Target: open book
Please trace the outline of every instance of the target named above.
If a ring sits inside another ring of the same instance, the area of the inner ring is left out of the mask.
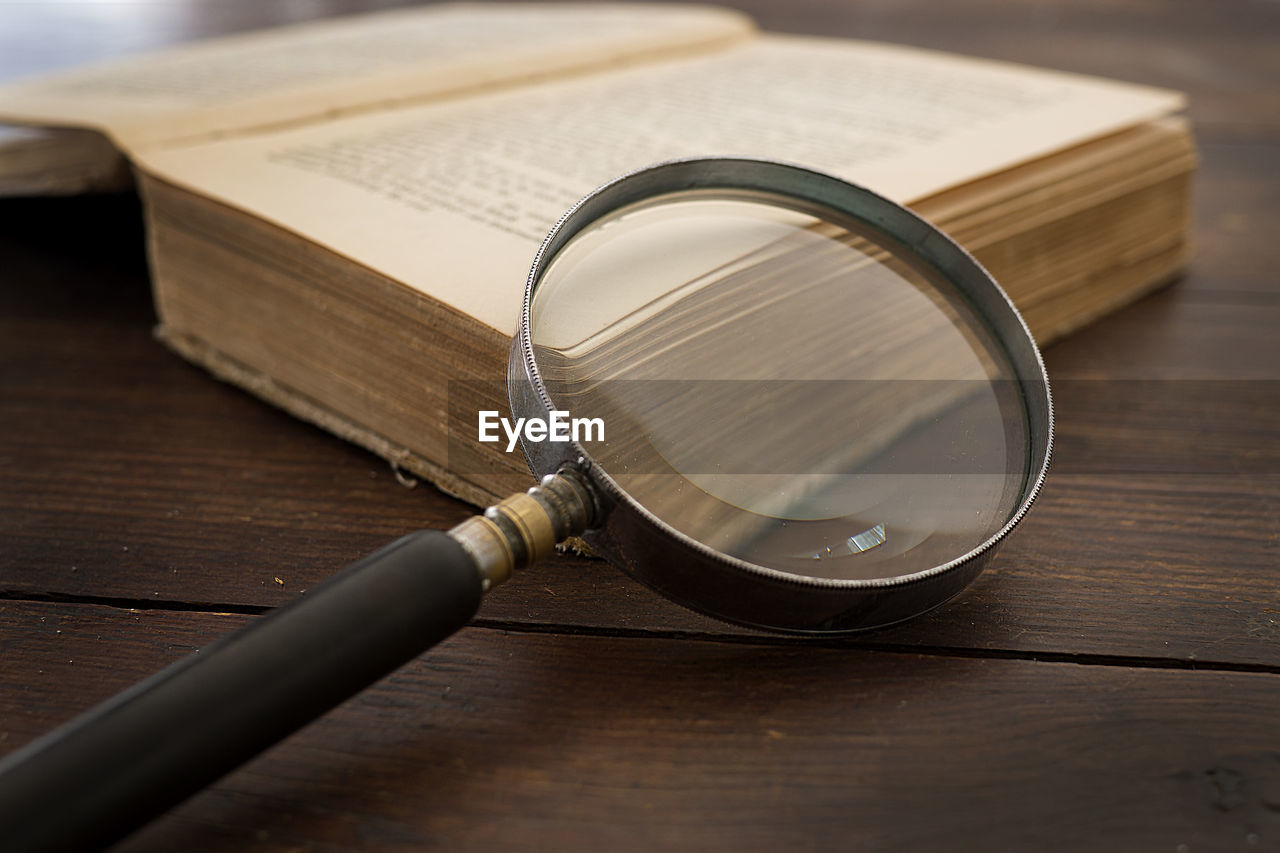
[[[161,340],[211,371],[476,503],[524,486],[530,479],[519,453],[475,441],[478,409],[505,409],[503,376],[529,264],[545,231],[577,198],[616,175],[659,160],[692,155],[735,155],[787,160],[840,175],[914,207],[974,253],[1010,293],[1043,344],[1170,280],[1188,253],[1188,191],[1196,159],[1178,93],[874,43],[761,34],[739,13],[692,5],[448,5],[328,21],[226,39],[0,88],[0,122],[43,128],[0,136],[0,192],[70,192],[113,184],[130,161],[145,201]]]

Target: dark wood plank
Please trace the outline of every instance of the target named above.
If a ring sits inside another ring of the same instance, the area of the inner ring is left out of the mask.
[[[1221,294],[1182,289],[1176,284],[1051,346],[1044,354],[1051,380],[1162,380],[1273,381],[1280,378],[1280,342],[1273,331],[1280,326],[1280,300],[1271,294]]]
[[[1280,292],[1280,278],[1275,272],[1280,250],[1266,235],[1280,233],[1280,144],[1269,142],[1219,143],[1203,139],[1199,139],[1201,170],[1193,194],[1195,256],[1188,274],[1178,283],[1181,291],[1215,290],[1218,299],[1246,304],[1272,304],[1265,297],[1275,298]]]
[[[1003,548],[992,565],[964,595],[940,609],[903,625],[850,642],[878,648],[971,649],[1071,656],[1109,655],[1275,667],[1280,664],[1280,600],[1276,580],[1280,529],[1280,477],[1229,478],[1158,476],[1118,480],[1111,475],[1057,475],[1022,529]],[[685,631],[712,635],[726,630],[711,621],[693,616],[623,580],[557,563],[530,570],[488,600],[481,616],[512,624],[605,627],[642,632]]]
[[[444,849],[878,849],[1203,850],[1267,849],[1280,841],[1280,758],[1273,729],[1280,679],[1267,675],[938,657],[784,645],[572,637],[469,629],[164,818],[124,847],[129,850]],[[0,618],[13,641],[0,662],[0,718],[7,733],[0,749],[10,748],[241,621],[244,617],[130,612],[108,608],[6,603]]]

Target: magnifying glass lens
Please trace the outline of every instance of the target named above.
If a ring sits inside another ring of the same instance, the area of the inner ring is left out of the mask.
[[[476,613],[482,593],[577,535],[642,581],[690,607],[749,626],[822,635],[867,630],[917,616],[962,591],[1030,506],[1045,477],[1051,455],[1053,411],[1043,363],[1025,324],[1000,287],[950,239],[902,207],[839,178],[772,161],[705,157],[662,163],[628,174],[586,196],[553,228],[533,262],[508,372],[509,397],[526,458],[540,483],[445,531],[417,531],[370,555],[284,607],[0,761],[0,821],[22,849],[100,849],[460,628]],[[159,736],[168,746],[140,769],[124,759],[147,751]]]
[[[1031,463],[1027,405],[1007,354],[958,289],[908,248],[867,223],[765,193],[715,189],[671,193],[617,210],[580,232],[561,248],[534,287],[529,316],[533,354],[553,406],[607,480],[670,528],[715,551],[761,566],[805,577],[855,579],[899,577],[939,566],[983,544],[1007,523],[1023,499]]]

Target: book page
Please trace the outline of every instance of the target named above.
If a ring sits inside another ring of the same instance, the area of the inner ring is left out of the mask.
[[[1182,98],[1171,92],[885,45],[794,37],[763,37],[713,55],[669,61],[259,137],[148,153],[142,164],[161,177],[269,219],[448,304],[509,336],[515,332],[525,275],[541,239],[562,213],[586,192],[621,173],[664,159],[702,154],[785,159],[834,173],[904,202],[1178,109]],[[609,299],[643,300],[649,297],[610,291]],[[629,310],[625,304],[608,309],[619,315]]]
[[[0,123],[90,127],[106,132],[125,150],[273,127],[491,87],[530,77],[563,74],[608,63],[619,63],[710,47],[748,37],[754,27],[744,15],[712,7],[569,3],[548,5],[450,4],[320,21],[214,40],[0,87]]]

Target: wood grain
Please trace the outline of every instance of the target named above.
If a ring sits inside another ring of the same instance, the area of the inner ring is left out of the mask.
[[[884,39],[1186,89],[1203,159],[1195,197],[1196,260],[1178,283],[1050,348],[1045,357],[1058,390],[1058,465],[1033,513],[965,596],[910,624],[850,641],[817,643],[741,631],[679,609],[599,561],[559,557],[517,578],[487,602],[476,626],[138,835],[128,849],[702,849],[1249,850],[1280,846],[1280,757],[1273,728],[1280,666],[1280,337],[1280,121],[1279,5],[1258,0],[1028,4],[1012,0],[740,3],[768,29]],[[385,464],[193,370],[155,343],[138,208],[131,197],[0,201],[0,752],[12,748],[411,528],[454,525],[471,509],[429,489],[403,489]],[[150,4],[0,4],[0,77],[156,44],[369,7],[369,3],[273,4],[194,1]]]
[[[1280,681],[1271,675],[1165,671],[752,644],[525,634],[472,628],[402,670],[143,831],[122,850],[459,849],[725,850],[908,849],[1100,850],[1261,849],[1280,838],[1280,760],[1270,716],[1280,697]],[[21,636],[21,653],[0,663],[0,713],[13,746],[245,618],[201,613],[134,613],[101,607],[9,603],[0,613],[7,634]]]

